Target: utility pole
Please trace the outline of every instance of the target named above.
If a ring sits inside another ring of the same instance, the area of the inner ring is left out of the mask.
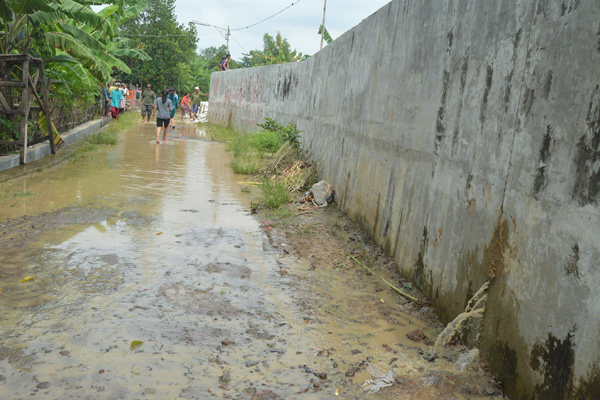
[[[227,25],[226,40],[227,46],[227,50],[229,50],[229,44],[230,32],[230,28],[229,24]]]
[[[321,38],[320,49],[324,48],[323,47],[323,43],[325,27],[325,23],[326,7],[326,1],[328,0],[324,0],[323,19],[321,30]]]

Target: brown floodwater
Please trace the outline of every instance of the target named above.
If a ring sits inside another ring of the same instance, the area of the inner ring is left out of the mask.
[[[462,399],[494,398],[495,392],[473,368],[457,365],[458,355],[441,357],[429,363],[423,356],[431,346],[407,340],[406,334],[417,329],[428,332],[428,325],[403,311],[403,302],[392,290],[375,290],[360,271],[312,271],[309,262],[280,250],[290,245],[282,242],[271,245],[263,226],[250,215],[249,201],[237,183],[245,178],[233,174],[227,164],[230,158],[222,144],[205,140],[203,131],[186,122],[170,132],[167,143],[155,144],[155,125],[137,122],[120,136],[120,144],[103,148],[76,162],[59,162],[61,154],[0,174],[0,399],[206,399],[210,398],[271,399],[363,399],[367,398]],[[362,383],[391,371],[403,377],[394,386],[406,386],[406,398],[383,389],[374,395],[363,391]],[[479,396],[487,390],[490,396]]]

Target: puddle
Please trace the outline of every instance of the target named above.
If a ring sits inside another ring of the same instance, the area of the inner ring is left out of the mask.
[[[248,201],[236,182],[242,180],[227,167],[229,156],[221,144],[207,141],[193,125],[178,122],[177,128],[169,133],[167,145],[154,143],[156,125],[137,122],[120,136],[120,144],[94,153],[82,161],[62,164],[3,183],[0,214],[0,398],[121,399],[142,398],[321,399],[362,399],[366,398],[455,399],[499,398],[485,375],[477,367],[457,368],[457,355],[428,362],[423,357],[433,343],[418,343],[405,336],[418,329],[434,339],[429,325],[405,310],[411,306],[356,267],[314,268],[310,258],[285,253],[277,237],[268,235],[248,211]],[[392,370],[397,375],[394,385],[371,395],[362,390],[362,383]],[[134,340],[144,342],[139,346],[130,346]]]

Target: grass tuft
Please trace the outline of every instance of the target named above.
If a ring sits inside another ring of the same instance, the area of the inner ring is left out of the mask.
[[[265,208],[270,209],[277,209],[282,205],[290,201],[292,197],[290,193],[286,189],[285,184],[282,182],[265,179],[260,187],[263,195],[261,203]]]

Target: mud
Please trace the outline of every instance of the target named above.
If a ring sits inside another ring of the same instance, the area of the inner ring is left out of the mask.
[[[205,141],[203,133],[187,122],[169,134],[169,143],[154,144],[155,125],[138,123],[120,136],[119,146],[108,147],[77,163],[63,162],[13,178],[3,174],[0,203],[0,397],[4,399],[113,399],[172,398],[195,399],[219,398],[240,399],[463,399],[500,398],[500,389],[475,356],[465,361],[467,350],[454,345],[436,359],[429,351],[442,327],[425,299],[417,305],[397,295],[375,276],[367,274],[347,256],[351,253],[398,286],[423,298],[396,274],[395,264],[336,208],[293,210],[297,217],[269,222],[267,215],[256,219],[251,215],[250,200],[237,182],[243,180],[227,167],[229,156],[221,144]],[[394,383],[371,395],[363,390],[362,383],[393,371]]]

